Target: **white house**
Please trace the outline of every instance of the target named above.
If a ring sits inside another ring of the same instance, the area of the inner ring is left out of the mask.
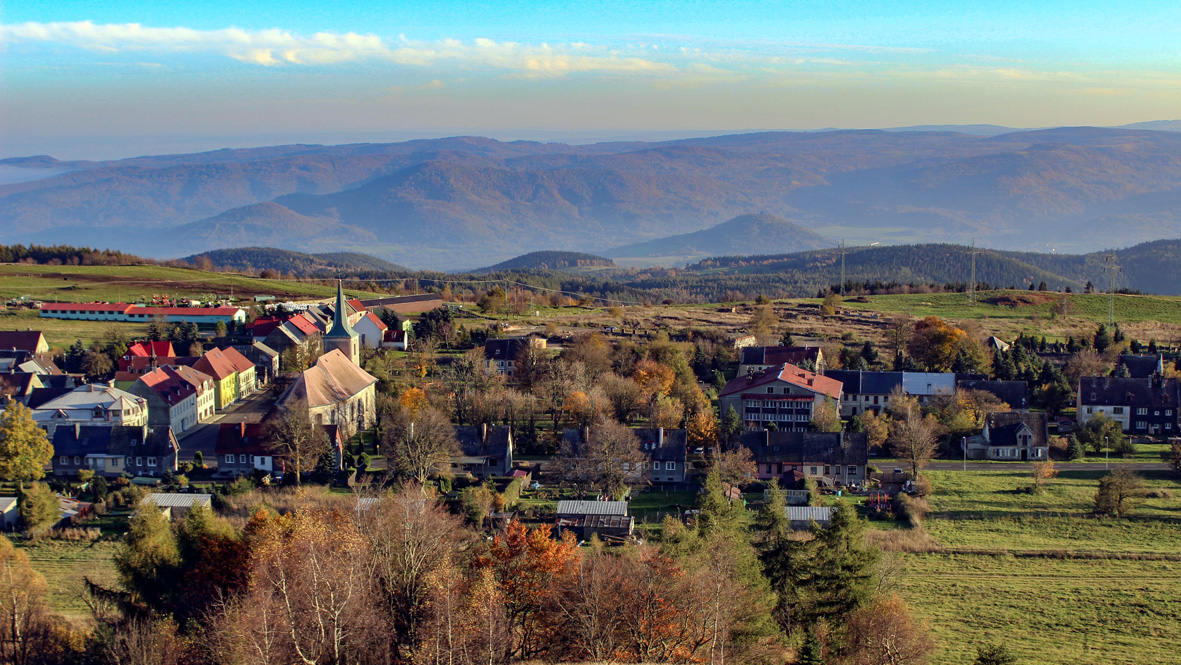
[[[34,410],[33,416],[38,425],[47,431],[51,439],[57,425],[86,425],[109,426],[117,425],[140,426],[148,424],[149,412],[146,398],[103,384],[87,384],[76,388],[67,393],[45,403]]]

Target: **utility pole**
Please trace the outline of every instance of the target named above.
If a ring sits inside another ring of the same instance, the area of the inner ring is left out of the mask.
[[[1105,256],[1105,268],[1108,278],[1108,317],[1107,324],[1110,329],[1114,324],[1114,312],[1115,278],[1116,274],[1119,269],[1114,251]]]
[[[846,280],[845,261],[845,241],[842,237],[840,248],[841,248],[841,271],[840,294],[843,301],[845,294],[845,284]]]

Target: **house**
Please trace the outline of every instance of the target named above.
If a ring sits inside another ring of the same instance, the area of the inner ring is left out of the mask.
[[[142,341],[134,343],[129,347],[127,352],[121,359],[128,359],[136,357],[144,358],[155,357],[172,357],[176,355],[173,347],[171,341],[162,340],[158,341]]]
[[[267,447],[265,439],[265,426],[260,423],[226,423],[219,425],[215,449],[215,456],[217,460],[218,475],[234,477],[252,474],[256,470],[269,474],[276,470],[277,466],[274,453]]]
[[[366,311],[352,327],[359,335],[360,345],[365,348],[374,349],[381,347],[389,328],[379,317],[372,312]]]
[[[258,388],[255,363],[231,346],[219,350],[228,360],[236,372],[238,384],[237,389],[238,398],[242,398],[254,393]]]
[[[213,417],[216,403],[216,390],[213,378],[192,367],[177,364],[167,366],[178,376],[194,388],[197,393],[197,422],[206,422]]]
[[[510,426],[490,426],[482,424],[477,426],[455,426],[455,434],[460,446],[462,456],[452,459],[452,464],[460,470],[482,480],[493,476],[500,477],[508,476],[512,472],[513,458],[513,441]]]
[[[740,354],[738,375],[741,376],[778,366],[785,363],[803,367],[810,366],[815,371],[823,374],[826,366],[823,352],[819,347],[781,346],[749,346],[740,348]]]
[[[297,405],[307,408],[312,422],[321,425],[340,425],[355,433],[372,425],[375,415],[375,385],[378,380],[349,359],[338,349],[333,349],[320,357],[313,366],[302,372],[278,400],[279,408],[293,408]]]
[[[633,431],[640,441],[640,447],[651,463],[647,478],[654,483],[685,483],[688,471],[687,466],[687,431],[683,429],[649,428],[639,428]]]
[[[743,433],[739,443],[750,450],[757,467],[757,475],[760,480],[778,479],[784,487],[793,487],[803,478],[813,478],[820,484],[830,486],[865,485],[868,460],[868,436],[864,433],[848,433],[764,431]]]
[[[803,431],[809,427],[814,408],[825,400],[832,399],[835,405],[840,403],[842,395],[842,382],[786,363],[776,367],[738,377],[728,382],[719,395],[719,403],[722,415],[727,414],[732,407],[737,411],[747,429],[763,429],[773,425],[777,430],[792,431]]]
[[[484,353],[486,361],[501,374],[507,376],[513,376],[517,359],[526,348],[545,349],[547,345],[546,339],[539,337],[514,337],[512,338],[490,339],[485,342]]]
[[[971,459],[982,459],[1016,461],[1044,461],[1049,459],[1047,416],[1044,412],[1035,413],[1010,411],[993,413],[986,415],[983,431],[980,435],[968,438],[966,442],[966,456]]]
[[[21,520],[18,508],[18,497],[0,496],[0,530],[7,531],[14,531]]]
[[[438,294],[420,294],[422,295],[400,296],[366,299],[362,299],[358,302],[363,307],[371,310],[377,308],[389,310],[399,314],[410,315],[420,314],[443,306],[444,302]]]
[[[996,351],[1008,352],[1011,346],[1011,344],[1000,339],[994,336],[990,336],[985,339],[984,344],[989,350]]]
[[[233,348],[253,363],[255,367],[255,379],[258,385],[264,385],[268,383],[278,374],[280,365],[280,353],[260,341],[255,341],[250,344],[234,345]]]
[[[825,376],[842,382],[843,397],[840,403],[842,417],[852,417],[870,410],[878,412],[888,408],[890,396],[895,390],[901,390],[904,394],[915,397],[921,405],[926,405],[937,396],[955,394],[957,375],[952,373],[902,372],[885,372],[850,370],[827,370]]]
[[[33,416],[38,425],[52,437],[57,426],[79,424],[111,427],[116,425],[137,426],[147,425],[149,415],[146,399],[108,385],[95,383],[79,386],[44,403],[33,409]]]
[[[217,348],[207,351],[193,364],[193,368],[213,378],[215,393],[215,406],[217,410],[222,410],[239,398],[240,382],[237,367],[227,354]]]
[[[49,353],[49,346],[42,332],[28,329],[24,331],[0,331],[0,349],[24,351],[34,355]]]
[[[196,508],[212,509],[212,495],[199,493],[161,493],[157,492],[146,495],[141,501],[141,506],[153,506],[161,510],[167,516],[173,519],[183,518],[189,510]]]
[[[1163,375],[1164,370],[1163,358],[1162,354],[1149,355],[1120,354],[1116,364],[1117,373],[1120,367],[1127,368],[1130,378],[1143,379]]]
[[[382,344],[382,348],[391,348],[404,351],[408,349],[411,331],[389,328],[384,333]]]
[[[154,427],[171,427],[176,434],[181,435],[200,422],[198,406],[198,388],[171,367],[165,366],[147,374],[139,375],[136,381],[128,388],[128,392],[142,397],[147,401],[148,411],[148,425]]]
[[[307,312],[303,312],[287,319],[274,328],[261,340],[255,334],[254,341],[261,341],[268,347],[282,354],[292,348],[299,348],[305,351],[319,351],[321,347],[322,330],[318,325],[315,317]]]
[[[957,390],[976,390],[990,393],[1009,406],[1013,411],[1028,411],[1030,407],[1030,401],[1028,385],[1025,381],[1008,381],[975,379],[965,380],[960,379],[956,383]]]
[[[1177,432],[1178,414],[1178,381],[1157,376],[1152,378],[1121,378],[1109,377],[1081,377],[1077,399],[1077,415],[1079,426],[1085,425],[1092,417],[1101,413],[1120,423],[1124,432],[1132,434],[1173,436]]]
[[[76,424],[72,426],[58,426],[51,439],[55,454],[51,462],[53,475],[71,476],[84,469],[108,477],[127,475],[161,476],[165,471],[176,471],[179,445],[171,429],[167,427],[150,428],[146,426],[96,426]]]
[[[5,406],[10,399],[26,404],[35,389],[45,387],[38,375],[30,372],[15,372],[11,373],[0,374],[0,407]]]
[[[45,376],[62,374],[61,370],[56,366],[48,353],[37,354],[26,350],[0,348],[0,374],[19,372],[27,372]]]

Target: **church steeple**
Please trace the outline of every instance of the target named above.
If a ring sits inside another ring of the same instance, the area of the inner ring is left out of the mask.
[[[338,349],[355,363],[359,364],[359,343],[358,334],[349,326],[347,311],[347,304],[344,298],[341,280],[338,280],[338,291],[332,325],[323,336],[325,353],[333,349]]]

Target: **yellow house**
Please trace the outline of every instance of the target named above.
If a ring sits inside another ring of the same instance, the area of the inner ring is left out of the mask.
[[[237,370],[229,357],[221,349],[212,349],[201,356],[194,365],[194,368],[214,378],[216,408],[220,410],[237,400],[240,396],[240,382]]]

